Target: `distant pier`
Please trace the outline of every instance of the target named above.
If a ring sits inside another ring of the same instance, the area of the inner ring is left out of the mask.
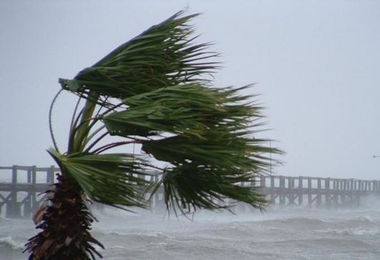
[[[331,207],[354,206],[360,205],[360,202],[363,197],[373,194],[380,195],[380,180],[374,180],[344,179],[312,177],[296,177],[271,175],[271,176],[257,176],[254,181],[247,183],[242,183],[243,186],[255,186],[264,194],[269,202],[276,205],[291,206],[308,206],[313,207],[324,206]],[[28,217],[37,209],[43,199],[42,193],[51,187],[55,180],[55,174],[60,170],[54,166],[42,168],[34,166],[12,166],[10,167],[0,167],[0,215],[11,218]],[[158,192],[152,199],[152,208],[163,205],[163,192]]]
[[[346,206],[359,205],[362,197],[374,194],[380,195],[380,180],[343,179],[314,177],[267,176],[259,176],[259,185],[262,192],[271,203],[290,206],[299,206],[303,205],[314,206]]]

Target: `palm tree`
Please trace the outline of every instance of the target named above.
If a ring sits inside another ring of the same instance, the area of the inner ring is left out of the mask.
[[[251,138],[260,125],[261,107],[252,101],[252,97],[238,94],[249,86],[238,88],[215,88],[211,86],[213,73],[219,64],[214,61],[217,54],[207,50],[208,44],[194,44],[193,28],[187,22],[196,15],[185,16],[180,12],[120,46],[94,65],[81,71],[72,80],[60,79],[61,89],[53,100],[50,110],[50,117],[55,100],[62,91],[68,91],[78,95],[78,100],[73,113],[66,152],[60,152],[55,140],[50,119],[50,128],[54,146],[48,150],[60,168],[56,185],[46,192],[47,203],[33,216],[40,233],[29,239],[25,250],[30,253],[30,259],[95,259],[96,255],[101,257],[94,246],[104,246],[90,234],[91,224],[95,219],[89,209],[89,203],[93,201],[128,210],[132,207],[146,208],[149,204],[148,194],[152,195],[162,186],[167,209],[186,214],[201,209],[217,210],[230,208],[224,202],[225,198],[241,201],[261,209],[266,201],[254,187],[243,187],[238,183],[250,181],[256,176],[267,171],[270,162],[264,154],[280,152],[276,149],[264,146],[267,140]],[[127,152],[131,145],[137,145],[142,149],[139,155]],[[146,178],[153,169],[157,178]],[[110,141],[112,137],[118,139]]]

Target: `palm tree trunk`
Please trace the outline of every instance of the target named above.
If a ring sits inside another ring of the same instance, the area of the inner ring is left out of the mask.
[[[64,175],[58,174],[58,182],[54,185],[56,189],[47,191],[49,205],[41,210],[40,216],[36,216],[36,220],[38,224],[36,228],[43,229],[40,233],[30,239],[26,245],[26,249],[30,254],[29,259],[38,260],[45,260],[52,259],[56,260],[67,259],[80,260],[94,258],[94,253],[101,257],[92,244],[95,244],[103,248],[101,243],[91,236],[89,232],[91,223],[95,220],[88,208],[87,201],[84,196],[83,192],[75,181]]]
[[[36,224],[36,228],[43,229],[40,233],[30,239],[26,245],[26,249],[30,254],[29,259],[36,260],[48,260],[52,259],[57,260],[71,259],[76,260],[95,259],[94,254],[102,257],[96,250],[93,245],[95,244],[103,248],[102,244],[90,235],[91,224],[95,219],[88,209],[88,202],[83,191],[77,182],[61,169],[62,173],[58,175],[54,190],[46,190],[48,205],[40,208],[37,212],[34,218]],[[96,106],[96,101],[99,96],[95,93],[90,93],[87,101],[83,109],[83,113],[76,132],[71,132],[72,135],[70,140],[68,153],[80,152],[84,149],[83,144],[89,133],[89,126],[92,115]]]

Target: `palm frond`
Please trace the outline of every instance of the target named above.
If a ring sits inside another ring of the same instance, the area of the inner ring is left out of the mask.
[[[106,115],[102,119],[111,134],[127,137],[134,135],[145,137],[161,134],[162,138],[141,140],[142,146],[142,151],[160,161],[166,162],[172,165],[163,174],[162,182],[165,191],[166,201],[168,208],[194,210],[199,208],[216,209],[225,207],[224,199],[228,197],[234,199],[245,202],[259,208],[263,205],[264,200],[253,187],[240,187],[238,183],[250,181],[258,174],[266,173],[273,162],[269,157],[269,153],[281,153],[278,149],[267,147],[268,140],[253,138],[252,133],[259,130],[262,107],[251,101],[252,97],[238,94],[243,90],[249,87],[216,89],[196,84],[167,87],[130,97],[123,100],[128,109]],[[251,125],[251,121],[255,121],[255,125]],[[167,132],[173,135],[167,137]]]
[[[121,45],[94,65],[81,71],[73,80],[60,79],[60,84],[64,88],[79,94],[86,92],[93,91],[101,95],[109,96],[119,98],[125,98],[138,94],[151,91],[163,87],[178,85],[182,83],[199,82],[203,82],[208,81],[204,74],[212,74],[216,68],[217,63],[209,59],[218,55],[206,50],[208,44],[195,44],[192,36],[193,32],[192,27],[188,25],[188,21],[196,15],[182,16],[182,11],[178,13],[161,23],[150,28],[137,37]]]
[[[253,187],[244,187],[239,185],[243,182],[252,182],[250,174],[235,172],[231,170],[226,170],[210,167],[194,162],[181,165],[167,170],[164,174],[163,183],[165,194],[165,202],[168,208],[174,210],[178,209],[183,213],[189,213],[203,208],[212,210],[219,209],[225,209],[234,205],[232,204],[226,204],[225,199],[229,198],[233,200],[247,203],[254,207],[262,209],[266,202],[265,198]]]
[[[147,136],[162,133],[183,134],[189,136],[195,136],[200,138],[213,128],[223,127],[227,128],[231,131],[235,131],[247,128],[253,117],[261,117],[260,113],[261,107],[249,104],[247,100],[250,96],[241,96],[237,95],[236,91],[229,88],[219,89],[207,87],[197,84],[186,84],[186,85],[167,87],[150,92],[137,95],[122,100],[129,107],[125,110],[107,114],[102,118],[110,134],[123,136],[134,135]]]
[[[176,136],[158,140],[154,140],[142,141],[142,150],[148,154],[152,155],[158,160],[168,162],[174,165],[180,165],[188,162],[197,161],[207,165],[211,165],[222,169],[226,168],[231,169],[239,169],[243,171],[252,171],[256,172],[265,171],[269,163],[263,154],[276,153],[280,153],[277,149],[268,147],[262,145],[256,140],[252,138],[237,137],[230,134],[211,135],[211,132],[205,139]]]
[[[141,165],[144,161],[131,154],[116,154],[118,153],[96,155],[94,154],[84,154],[64,156],[57,153],[54,149],[50,149],[49,152],[57,162],[61,168],[62,172],[75,179],[80,186],[91,199],[98,202],[117,207],[122,206],[128,206],[146,207],[146,202],[144,196],[144,192],[149,184],[145,179],[146,171]]]

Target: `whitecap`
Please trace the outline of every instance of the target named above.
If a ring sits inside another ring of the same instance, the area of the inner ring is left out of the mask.
[[[16,241],[10,236],[6,236],[8,237],[1,237],[0,240],[0,244],[2,244],[14,250],[20,250],[24,249],[24,244]]]

